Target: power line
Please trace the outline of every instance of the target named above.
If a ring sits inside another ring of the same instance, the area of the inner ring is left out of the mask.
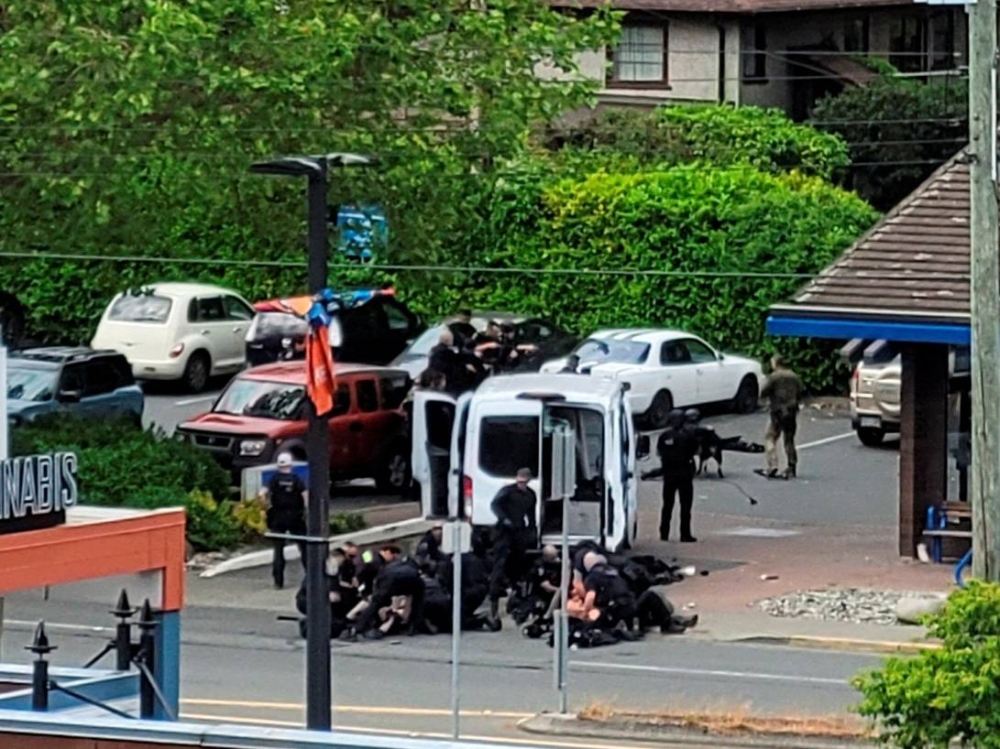
[[[819,272],[692,271],[644,269],[535,268],[415,264],[366,264],[345,266],[331,266],[331,273],[341,270],[359,270],[401,272],[432,272],[466,274],[535,275],[598,277],[663,277],[755,279],[762,280],[809,280],[818,278]],[[306,260],[243,260],[200,258],[180,258],[28,252],[0,252],[0,257],[33,260],[68,260],[88,262],[135,263],[219,266],[289,268],[306,266]],[[968,273],[923,274],[917,273],[888,273],[872,272],[859,274],[862,280],[923,281],[960,281],[968,279]]]

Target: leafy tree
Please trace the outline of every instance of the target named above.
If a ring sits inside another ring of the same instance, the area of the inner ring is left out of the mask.
[[[967,84],[963,81],[939,80],[926,84],[892,75],[884,75],[867,85],[846,90],[839,95],[823,99],[815,106],[813,116],[816,127],[838,135],[851,144],[850,154],[853,164],[844,176],[844,184],[881,210],[888,210],[908,195],[942,163],[967,144]]]
[[[588,167],[600,166],[612,170],[661,168],[697,160],[716,165],[747,164],[766,171],[778,172],[795,170],[828,179],[849,163],[847,146],[839,137],[792,121],[782,110],[748,107],[686,105],[663,107],[650,111],[630,109],[608,109],[601,112],[588,125],[553,129],[548,133],[547,144],[569,163],[580,163]]]
[[[585,17],[557,12],[536,0],[491,0],[482,4],[434,0],[356,0],[352,2],[248,0],[114,0],[87,3],[39,0],[5,5],[0,19],[0,169],[4,198],[0,213],[0,252],[234,260],[300,260],[302,255],[302,185],[247,174],[250,162],[273,155],[358,150],[375,154],[383,163],[378,171],[335,174],[332,202],[377,203],[386,209],[392,229],[392,259],[436,260],[450,236],[468,221],[467,203],[494,164],[521,153],[531,124],[587,102],[595,86],[577,74],[575,54],[613,41],[617,23],[613,13],[601,10]],[[3,263],[0,287],[18,291],[36,318],[56,329],[66,324],[53,313],[95,315],[110,288],[187,272],[191,268],[41,261]],[[257,289],[284,293],[302,285],[303,268],[260,278]],[[200,269],[223,280],[239,274],[222,264]],[[565,76],[542,80],[534,72],[544,62]]]
[[[968,588],[953,593],[941,614],[929,618],[929,634],[942,640],[942,650],[925,652],[914,658],[891,658],[883,668],[858,677],[854,683],[864,696],[858,712],[880,724],[882,742],[903,749],[946,749],[956,741],[973,749],[997,749],[1000,745],[1000,711],[997,707],[1000,696],[1000,585],[973,581]]]

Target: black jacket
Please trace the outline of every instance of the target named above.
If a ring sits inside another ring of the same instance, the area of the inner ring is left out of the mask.
[[[689,425],[678,427],[670,426],[660,434],[657,444],[657,452],[660,458],[663,476],[681,477],[694,475],[694,464],[693,460],[697,450],[697,439],[695,429]]]
[[[494,498],[491,504],[491,508],[497,519],[498,528],[520,532],[536,533],[536,521],[535,516],[537,504],[537,496],[532,488],[526,486],[523,491],[515,483],[503,487]]]

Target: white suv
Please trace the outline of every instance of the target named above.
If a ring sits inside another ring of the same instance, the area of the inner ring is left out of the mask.
[[[160,283],[121,293],[112,300],[103,314],[91,345],[96,349],[114,349],[127,358],[137,379],[164,380],[181,380],[190,392],[199,392],[205,388],[211,375],[238,372],[246,365],[245,337],[254,316],[253,306],[235,292],[217,286],[187,283]]]

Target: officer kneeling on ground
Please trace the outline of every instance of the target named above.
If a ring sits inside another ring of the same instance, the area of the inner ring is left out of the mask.
[[[600,555],[590,551],[583,562],[587,571],[584,580],[584,589],[595,594],[596,606],[602,613],[600,625],[607,630],[623,627],[628,633],[636,630],[641,634],[649,627],[658,627],[663,634],[681,633],[697,624],[698,617],[677,615],[672,605],[654,590],[648,589],[636,598],[628,581]]]

